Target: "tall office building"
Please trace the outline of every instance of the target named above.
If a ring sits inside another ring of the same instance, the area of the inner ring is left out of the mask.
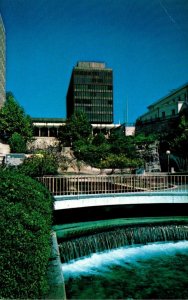
[[[5,42],[6,37],[5,36],[5,30],[3,22],[1,15],[0,16],[0,108],[2,107],[5,101],[5,70],[6,72],[5,63],[5,53],[6,49]]]
[[[78,62],[76,66],[73,69],[69,86],[67,94],[67,119],[76,111],[81,111],[85,112],[87,116],[90,123],[95,124],[109,124],[113,123],[113,74],[112,69],[106,68],[105,63],[91,62]]]

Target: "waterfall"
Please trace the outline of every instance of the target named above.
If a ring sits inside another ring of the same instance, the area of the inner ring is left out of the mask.
[[[61,259],[62,262],[67,262],[71,260],[90,255],[93,253],[101,252],[106,250],[115,249],[123,246],[137,244],[145,244],[154,242],[167,241],[173,241],[184,240],[188,239],[188,225],[164,225],[152,226],[147,226],[131,227],[117,228],[113,230],[106,232],[102,232],[94,234],[73,239],[68,241],[64,241],[59,243],[59,247]]]
[[[178,170],[186,170],[186,160],[183,158],[173,154],[171,154],[171,158],[174,162],[175,161],[176,164],[178,168]]]

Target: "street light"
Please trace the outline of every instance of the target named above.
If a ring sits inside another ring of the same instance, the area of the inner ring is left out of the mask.
[[[167,150],[166,152],[168,160],[168,174],[169,172],[169,162],[170,152],[171,154],[170,150]]]

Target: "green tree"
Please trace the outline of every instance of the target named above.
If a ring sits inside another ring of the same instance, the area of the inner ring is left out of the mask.
[[[102,133],[97,133],[94,137],[92,143],[93,145],[98,146],[99,146],[106,143],[107,141],[104,134]]]
[[[188,114],[184,113],[186,114],[181,115],[179,121],[178,127],[176,131],[176,133],[173,140],[169,142],[172,148],[178,154],[187,159],[188,159],[188,150],[187,152],[188,146]]]
[[[115,132],[117,131],[111,133],[109,140],[109,143],[111,147],[111,153],[116,154],[124,154],[126,157],[133,158],[137,157],[137,150],[136,146],[135,137],[131,136],[125,136],[123,132]]]
[[[125,137],[122,132],[114,131],[112,131],[112,133],[110,135],[108,142],[110,145],[110,151],[115,154],[119,154],[122,153],[123,144],[124,138]]]
[[[85,143],[84,140],[80,140],[74,143],[74,152],[77,159],[81,160],[92,166],[97,167],[99,167],[101,160],[104,159],[109,151],[110,148],[108,144],[106,143],[102,143],[101,145],[97,146],[96,146],[91,143]]]
[[[12,153],[25,153],[27,148],[26,145],[26,143],[24,139],[19,133],[15,132],[15,134],[14,132],[10,138],[9,137],[9,142],[10,148]]]
[[[110,168],[114,169],[116,168],[120,169],[127,168],[134,169],[143,165],[143,160],[139,159],[131,159],[127,157],[123,154],[118,155],[116,154],[109,154],[105,159],[101,161],[101,168]]]
[[[6,142],[9,142],[9,140],[14,133],[17,133],[21,135],[27,144],[27,141],[31,140],[33,136],[33,128],[32,124],[31,119],[29,116],[25,114],[24,110],[16,101],[12,93],[8,92],[6,96],[6,100],[4,106],[1,108],[0,113],[0,138]]]
[[[139,145],[139,144],[141,145],[145,144],[143,145],[146,145],[150,144],[156,141],[158,137],[156,134],[152,134],[146,135],[141,133],[141,134],[136,135],[134,138],[136,144]]]
[[[35,177],[47,175],[56,175],[58,172],[58,162],[55,156],[51,154],[45,153],[47,152],[42,152],[42,153],[34,155],[31,156],[31,157],[24,160],[23,164],[18,167],[19,172],[29,176],[31,177]]]
[[[92,127],[88,120],[86,114],[84,113],[85,112],[77,111],[68,119],[66,125],[59,128],[59,134],[58,134],[61,145],[66,146],[72,146],[76,141],[84,139],[86,141],[87,141],[91,138],[92,132]]]

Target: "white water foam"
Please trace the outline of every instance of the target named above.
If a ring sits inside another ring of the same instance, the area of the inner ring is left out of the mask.
[[[163,255],[174,255],[178,253],[184,253],[188,254],[188,241],[181,241],[177,242],[154,243],[145,245],[139,245],[128,247],[123,247],[113,250],[107,251],[100,253],[92,254],[91,256],[80,259],[74,260],[67,263],[62,264],[62,269],[65,280],[71,277],[77,277],[85,275],[98,275],[107,272],[111,266],[120,265],[125,267],[129,267],[129,264],[137,264],[141,260],[151,259],[152,258]]]

